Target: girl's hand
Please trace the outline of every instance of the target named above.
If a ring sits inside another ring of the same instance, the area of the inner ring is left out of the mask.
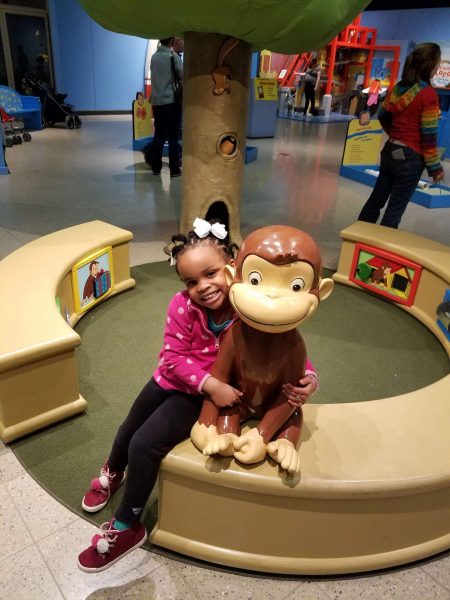
[[[216,378],[211,376],[206,381],[203,386],[203,392],[208,394],[216,406],[221,407],[225,407],[240,402],[241,392],[230,385],[222,382]]]
[[[282,390],[290,406],[297,408],[308,402],[309,397],[317,388],[317,382],[316,378],[310,375],[307,375],[298,382],[301,387],[296,387],[289,383],[283,384]]]

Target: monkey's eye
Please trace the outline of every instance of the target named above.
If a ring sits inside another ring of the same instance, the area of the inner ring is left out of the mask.
[[[297,278],[293,279],[290,285],[291,290],[295,292],[299,292],[303,290],[305,287],[305,281],[301,278]]]
[[[255,271],[256,272],[251,272],[248,276],[248,280],[251,284],[256,286],[260,284],[262,282],[262,278],[260,273]]]

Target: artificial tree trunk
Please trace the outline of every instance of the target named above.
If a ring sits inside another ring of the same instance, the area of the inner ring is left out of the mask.
[[[248,94],[251,58],[251,45],[241,40],[222,61],[231,71],[231,93],[213,94],[214,81],[212,73],[217,67],[219,53],[223,45],[229,38],[223,35],[188,32],[184,36],[185,50],[183,96],[183,190],[180,223],[180,232],[187,233],[196,217],[206,218],[217,217],[229,219],[228,228],[233,241],[240,242],[240,209],[246,139]]]

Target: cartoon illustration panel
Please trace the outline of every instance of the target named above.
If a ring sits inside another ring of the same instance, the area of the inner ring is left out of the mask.
[[[75,265],[72,270],[72,284],[75,309],[77,313],[81,313],[90,308],[114,290],[114,279],[112,259],[112,247],[109,246],[86,257]]]
[[[356,243],[349,280],[393,301],[408,306],[412,305],[421,274],[422,267],[400,256],[374,247]]]

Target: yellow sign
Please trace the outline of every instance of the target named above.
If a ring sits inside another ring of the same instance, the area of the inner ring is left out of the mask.
[[[138,92],[137,99],[133,101],[133,126],[134,140],[151,137],[153,134],[152,109],[150,102],[142,96],[144,95]]]
[[[278,100],[277,79],[259,78],[255,78],[254,81],[255,88],[254,90],[255,100],[267,100],[276,101]]]
[[[346,166],[365,165],[374,165],[378,163],[383,134],[383,130],[378,120],[372,120],[367,124],[361,125],[358,119],[354,119],[349,122],[342,164]]]

